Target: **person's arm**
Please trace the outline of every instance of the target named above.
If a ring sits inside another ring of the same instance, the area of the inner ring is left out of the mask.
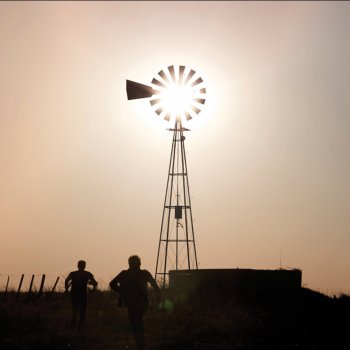
[[[157,301],[158,302],[160,302],[161,298],[161,292],[159,287],[156,281],[153,277],[150,272],[147,271],[147,280],[151,285],[154,291]]]
[[[98,283],[95,279],[93,275],[91,273],[89,279],[89,284],[93,286],[95,288],[97,287]]]
[[[68,289],[71,283],[70,283],[72,279],[72,275],[71,272],[65,280],[65,291],[68,292]]]
[[[123,307],[124,306],[123,293],[121,288],[120,285],[122,277],[122,276],[125,272],[125,270],[121,272],[109,283],[110,288],[117,293],[118,293],[119,296],[118,301],[118,305],[119,307]]]
[[[114,291],[118,293],[120,293],[120,285],[119,287],[121,273],[117,275],[109,284],[110,288]]]

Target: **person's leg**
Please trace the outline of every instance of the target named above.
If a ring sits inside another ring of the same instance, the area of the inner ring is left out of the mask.
[[[80,299],[79,312],[79,322],[78,327],[80,328],[84,322],[85,320],[85,315],[87,303],[87,299],[86,297],[82,297],[81,301]]]
[[[132,308],[128,308],[128,313],[131,326],[134,336],[136,344],[138,350],[143,350],[145,349],[144,338],[144,331],[143,318],[144,310],[142,309]]]
[[[72,297],[71,299],[72,307],[72,314],[71,327],[74,328],[75,328],[77,324],[77,320],[79,308],[79,304],[77,300],[75,300],[77,299]]]

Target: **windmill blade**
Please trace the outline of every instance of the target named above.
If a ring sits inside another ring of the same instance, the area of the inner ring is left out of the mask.
[[[191,85],[193,87],[203,82],[203,79],[200,77],[194,81]]]
[[[186,112],[184,113],[187,121],[191,120],[192,118],[192,117],[189,112]]]
[[[196,72],[195,71],[191,69],[185,81],[185,84],[193,77]]]
[[[158,74],[163,80],[169,83],[170,83],[169,79],[168,78],[163,70],[161,70]]]
[[[192,110],[193,111],[197,114],[198,114],[202,111],[200,109],[195,106],[191,106]]]
[[[185,66],[180,66],[179,69],[179,83],[182,84],[184,74],[185,68]]]
[[[195,98],[194,100],[199,103],[204,105],[205,103],[205,99],[199,98]]]
[[[172,78],[173,82],[176,82],[175,71],[173,64],[172,66],[169,66],[168,69]]]
[[[158,80],[154,78],[153,78],[151,83],[160,87],[166,87],[166,85],[162,82],[161,82]]]
[[[206,88],[202,88],[198,91],[200,91],[200,93],[205,94],[206,92]]]
[[[153,106],[160,103],[162,101],[159,99],[152,99],[154,100],[150,100],[150,102],[151,106]]]
[[[126,80],[126,88],[127,96],[128,100],[139,99],[152,97],[152,96],[155,92],[152,87],[132,81],[128,80]]]
[[[164,118],[166,121],[169,121],[171,116],[169,113],[165,115]]]
[[[160,107],[154,111],[158,114],[158,116],[162,113],[164,109],[161,107]]]

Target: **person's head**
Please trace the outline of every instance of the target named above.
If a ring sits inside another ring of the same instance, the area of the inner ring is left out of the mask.
[[[130,256],[128,260],[129,266],[131,269],[135,269],[140,268],[141,264],[141,260],[139,256],[135,255],[131,256]]]
[[[80,260],[79,262],[78,260],[78,265],[77,265],[79,270],[84,270],[86,266],[86,262],[84,260]]]

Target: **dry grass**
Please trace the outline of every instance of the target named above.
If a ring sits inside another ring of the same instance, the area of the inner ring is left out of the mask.
[[[181,350],[200,349],[265,350],[314,349],[341,349],[350,348],[347,334],[349,329],[350,297],[344,296],[334,299],[303,288],[302,294],[293,300],[286,300],[273,303],[244,303],[233,300],[218,302],[209,298],[205,301],[177,302],[171,312],[163,313],[155,305],[151,306],[145,317],[146,331],[146,340],[149,349],[177,349]],[[37,301],[25,302],[25,295],[21,295],[21,300],[16,302],[13,295],[9,295],[6,304],[0,304],[0,348],[4,350],[42,350],[70,349],[89,350],[135,349],[125,308],[117,307],[116,295],[108,292],[90,292],[86,324],[83,330],[79,331],[69,329],[71,313],[69,297],[63,294],[45,295]],[[168,298],[175,300],[176,296]],[[340,346],[344,342],[348,343]]]

